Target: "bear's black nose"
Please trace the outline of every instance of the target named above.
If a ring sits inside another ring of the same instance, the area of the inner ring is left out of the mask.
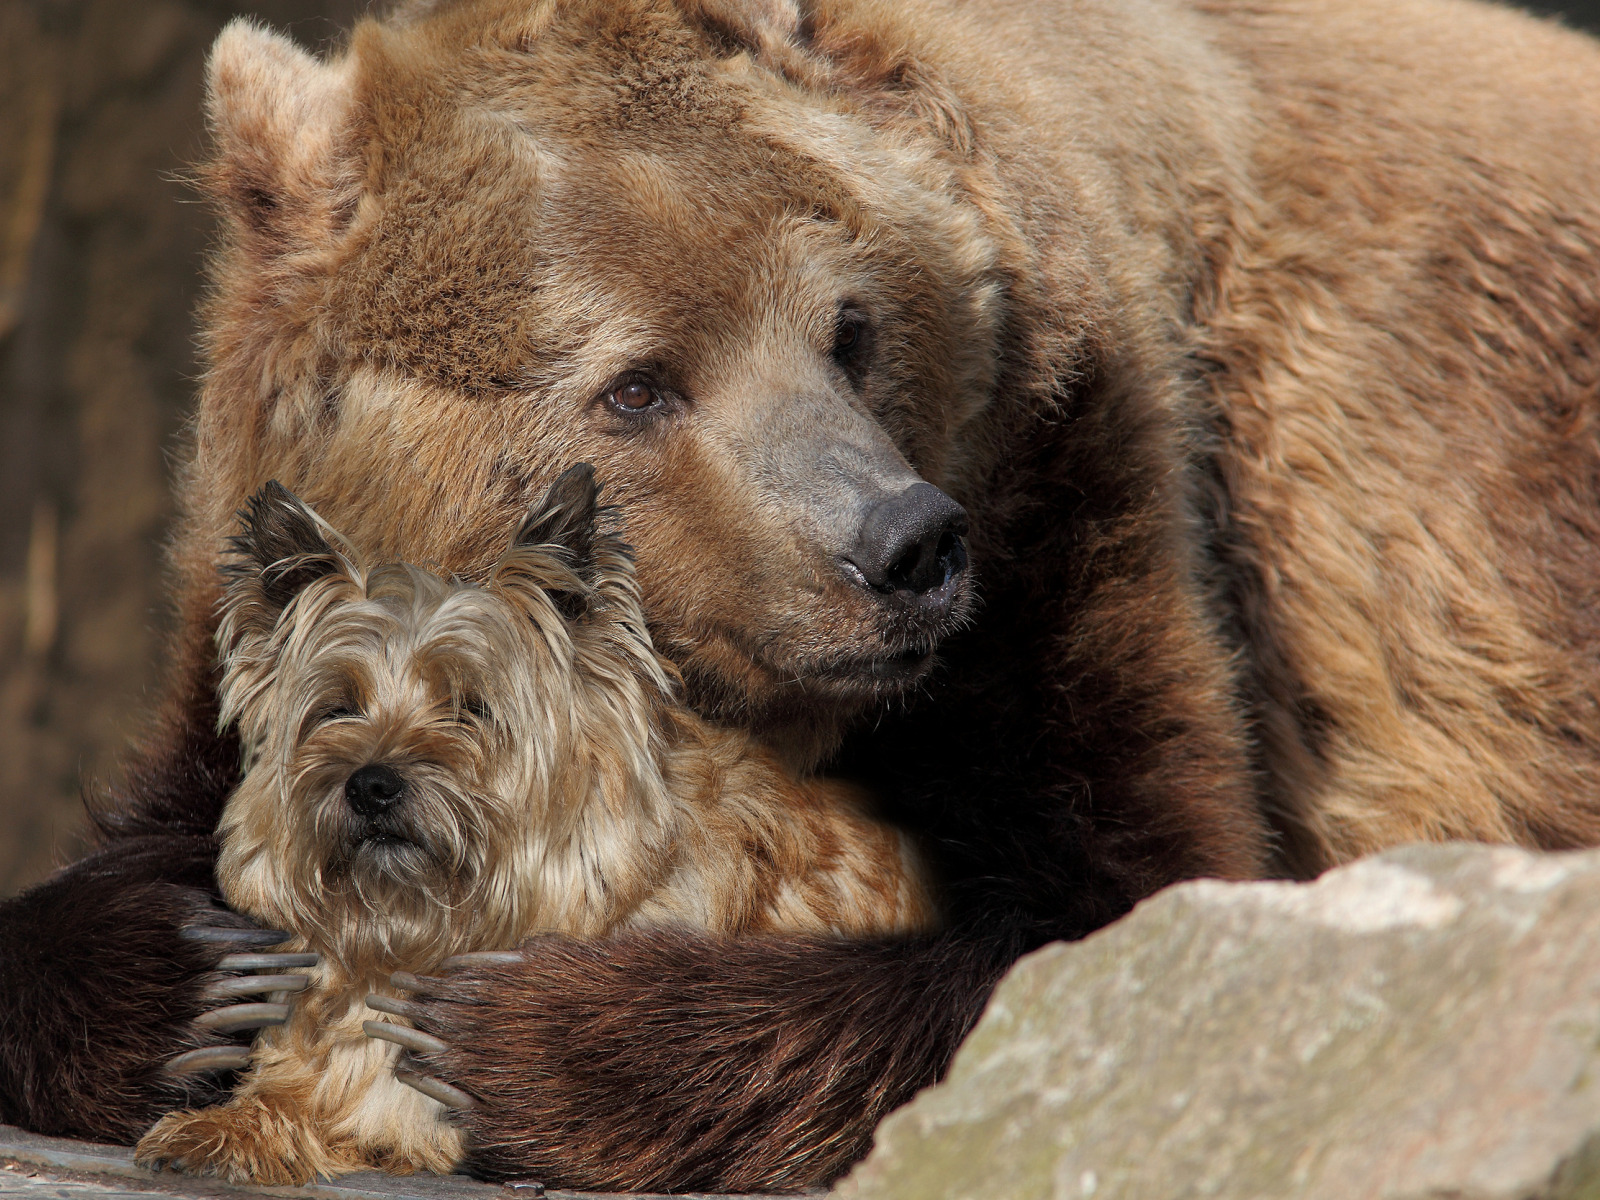
[[[845,556],[871,588],[928,604],[937,599],[945,609],[952,603],[954,589],[948,587],[964,569],[967,561],[964,539],[969,524],[966,511],[940,489],[922,480],[894,496],[880,502],[866,514],[855,548]]]
[[[389,766],[373,764],[360,768],[349,777],[345,786],[345,797],[352,810],[363,817],[376,817],[386,812],[401,800],[405,789],[405,782],[399,772]]]

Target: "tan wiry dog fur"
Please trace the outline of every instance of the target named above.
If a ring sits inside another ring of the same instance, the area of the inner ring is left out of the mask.
[[[218,877],[230,906],[295,936],[284,948],[322,955],[284,1025],[258,1034],[251,1071],[228,1104],[168,1114],[138,1143],[137,1158],[242,1182],[288,1185],[363,1169],[448,1172],[462,1158],[462,1131],[441,1118],[442,1104],[395,1079],[393,1043],[367,1035],[369,994],[393,997],[392,972],[431,972],[453,954],[507,950],[540,931],[594,937],[629,928],[684,927],[731,935],[788,931],[850,937],[931,929],[934,913],[914,848],[904,836],[870,819],[846,787],[791,779],[743,733],[712,728],[676,704],[670,668],[649,645],[629,554],[614,534],[597,529],[592,468],[570,470],[528,516],[481,588],[400,563],[368,569],[341,538],[276,484],[253,498],[220,619],[222,720],[238,723],[247,758],[244,778],[221,817]],[[386,774],[383,806],[365,813],[351,796],[376,771]]]

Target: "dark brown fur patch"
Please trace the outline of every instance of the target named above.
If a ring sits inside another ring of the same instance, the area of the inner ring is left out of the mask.
[[[801,1188],[838,1175],[866,1149],[874,1122],[938,1075],[1010,956],[1007,947],[947,938],[882,944],[766,939],[699,940],[662,932],[596,944],[556,938],[539,939],[527,966],[472,968],[432,982],[426,1028],[458,1049],[424,1065],[495,1101],[466,1115],[474,1171],[488,1178],[532,1177],[595,1190],[741,1191]],[[688,1106],[678,1081],[690,1078],[702,1101]]]

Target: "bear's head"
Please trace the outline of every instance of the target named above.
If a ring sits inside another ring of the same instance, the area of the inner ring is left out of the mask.
[[[184,491],[189,522],[177,552],[193,614],[210,610],[215,566],[237,506],[269,477],[281,479],[372,555],[437,563],[471,577],[489,568],[507,524],[571,462],[590,461],[623,514],[656,644],[682,668],[691,703],[814,755],[849,716],[914,684],[975,604],[964,544],[966,512],[997,451],[989,414],[997,389],[1024,250],[956,98],[883,37],[894,22],[879,11],[872,43],[843,15],[707,0],[470,0],[413,7],[357,26],[346,49],[324,60],[255,25],[236,21],[219,39],[208,68],[215,155],[202,174],[226,221],[206,317],[208,369]],[[1096,284],[1084,277],[1079,325],[1092,326]]]

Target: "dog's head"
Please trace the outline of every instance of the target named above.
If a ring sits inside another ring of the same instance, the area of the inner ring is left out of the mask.
[[[486,581],[476,585],[401,563],[368,568],[342,538],[284,488],[269,483],[251,499],[232,547],[219,625],[222,720],[237,723],[245,753],[245,777],[224,811],[218,874],[230,903],[258,918],[300,932],[353,972],[381,964],[424,964],[450,953],[512,944],[531,928],[582,923],[563,910],[585,899],[585,879],[560,877],[561,847],[595,822],[593,795],[626,796],[647,827],[629,834],[648,844],[650,805],[660,792],[651,716],[672,686],[648,639],[627,549],[602,517],[593,470],[585,465],[568,470],[524,519]]]

